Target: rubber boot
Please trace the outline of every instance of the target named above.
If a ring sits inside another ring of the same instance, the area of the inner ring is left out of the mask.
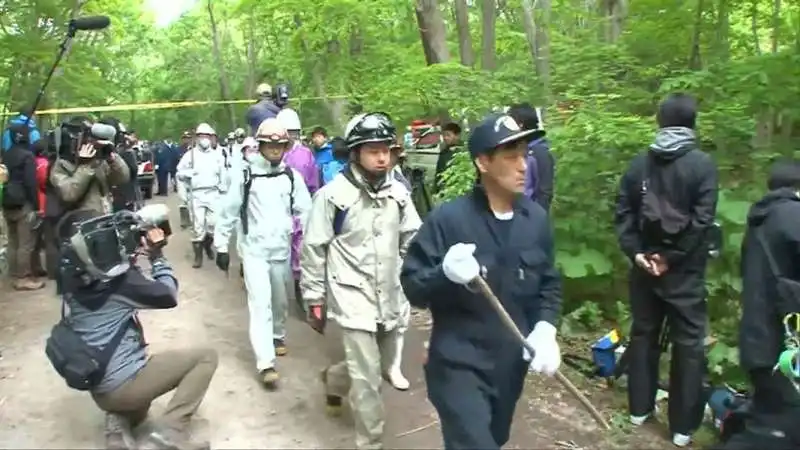
[[[214,260],[215,256],[214,250],[213,247],[213,236],[207,234],[204,239],[203,242],[203,247],[209,260]]]
[[[392,362],[387,372],[386,376],[391,385],[396,389],[402,391],[409,389],[410,383],[402,373],[401,367],[404,343],[404,332],[397,332],[394,336],[395,354]]]
[[[193,242],[192,245],[194,253],[194,262],[192,266],[194,268],[201,268],[203,263],[203,242]]]
[[[191,222],[188,208],[186,207],[179,207],[180,223],[181,230],[182,229],[186,229],[190,227],[191,226]]]

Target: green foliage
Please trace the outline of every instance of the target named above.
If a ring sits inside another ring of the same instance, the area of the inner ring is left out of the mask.
[[[723,370],[735,361],[735,338],[741,282],[738,272],[739,249],[749,204],[763,194],[766,169],[775,158],[800,155],[800,3],[785,2],[777,12],[773,1],[756,0],[752,2],[639,0],[631,3],[617,33],[612,29],[615,21],[580,1],[553,0],[549,30],[538,21],[538,31],[549,31],[549,52],[537,51],[538,61],[532,61],[519,0],[499,3],[494,48],[482,48],[480,4],[469,5],[470,32],[477,62],[476,68],[458,65],[459,47],[451,0],[439,0],[446,28],[450,62],[427,66],[413,6],[408,0],[214,0],[213,5],[220,46],[220,65],[214,55],[207,0],[199,0],[186,14],[165,28],[157,28],[140,3],[120,0],[19,0],[0,4],[0,93],[6,93],[5,108],[17,108],[31,102],[50,65],[69,15],[112,14],[112,26],[103,32],[80,32],[68,58],[52,82],[42,108],[194,100],[241,99],[252,98],[257,83],[289,82],[305,127],[323,125],[337,135],[351,114],[362,109],[384,110],[392,115],[401,130],[411,119],[437,115],[475,121],[493,107],[522,100],[547,106],[546,127],[557,162],[556,195],[553,210],[558,264],[563,274],[566,313],[576,312],[583,327],[600,327],[600,316],[628,328],[626,275],[629,264],[618,250],[613,227],[613,208],[619,177],[633,156],[645,150],[653,136],[655,105],[665,93],[683,89],[701,100],[699,131],[704,149],[712,154],[718,164],[722,189],[717,212],[727,237],[723,255],[708,266],[708,290],[713,332],[721,341],[712,351],[713,368]],[[217,105],[203,107],[115,112],[146,138],[178,138],[180,131],[208,121],[221,131],[244,124],[245,104]],[[445,176],[444,199],[460,195],[473,185],[475,172],[467,152],[457,154]],[[485,54],[495,54],[496,71],[482,70]],[[548,67],[548,77],[537,76],[537,65]]]

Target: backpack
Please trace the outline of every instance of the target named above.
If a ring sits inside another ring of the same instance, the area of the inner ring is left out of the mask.
[[[20,155],[20,152],[28,152],[20,147],[15,146],[6,153],[16,152],[13,159],[16,164],[14,167],[6,166],[8,172],[6,181],[3,185],[2,207],[6,209],[18,209],[24,207],[28,202],[28,198],[25,186],[25,177],[24,173],[27,164],[32,163],[27,159],[33,155]]]
[[[136,326],[134,319],[120,327],[106,346],[101,349],[89,346],[72,327],[69,319],[65,313],[65,302],[62,300],[61,319],[52,329],[45,346],[45,353],[53,367],[71,388],[82,391],[89,391],[101,383],[105,375],[107,367],[115,351],[118,347],[127,330],[132,326]]]
[[[691,217],[677,208],[671,203],[669,198],[663,194],[667,188],[659,177],[660,170],[656,166],[655,157],[648,154],[645,159],[641,189],[640,222],[640,230],[646,236],[648,241],[663,243],[672,241],[691,225]]]
[[[244,190],[242,204],[240,208],[239,214],[242,226],[243,233],[247,235],[249,230],[247,210],[249,201],[249,196],[252,183],[255,178],[272,178],[284,175],[288,177],[290,181],[290,211],[294,211],[294,174],[292,169],[287,167],[286,170],[274,173],[258,174],[253,175],[249,167],[243,170],[244,178]]]

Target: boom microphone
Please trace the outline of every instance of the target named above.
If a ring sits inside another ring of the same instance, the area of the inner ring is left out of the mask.
[[[110,23],[110,20],[108,16],[88,16],[69,20],[69,28],[72,30],[95,30],[104,29],[108,27]]]

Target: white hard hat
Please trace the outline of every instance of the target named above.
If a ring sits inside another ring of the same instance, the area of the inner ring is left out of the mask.
[[[248,147],[254,149],[258,147],[258,144],[255,138],[249,136],[244,139],[242,146],[244,148]]]
[[[229,132],[227,136],[228,139],[234,139],[234,132]]]
[[[259,85],[258,85],[256,89],[256,95],[261,96],[271,95],[272,93],[272,88],[269,84],[263,83]]]
[[[289,137],[287,131],[281,122],[275,118],[268,118],[261,123],[258,128],[256,134],[256,140],[260,142],[275,143],[285,143],[289,141]]]
[[[216,136],[216,132],[215,131],[209,124],[205,123],[200,123],[202,124],[199,124],[195,131],[196,136],[197,135],[209,135]]]
[[[290,108],[285,108],[280,111],[277,115],[277,119],[281,122],[285,129],[291,131],[297,131],[302,130],[300,118],[296,111]]]

